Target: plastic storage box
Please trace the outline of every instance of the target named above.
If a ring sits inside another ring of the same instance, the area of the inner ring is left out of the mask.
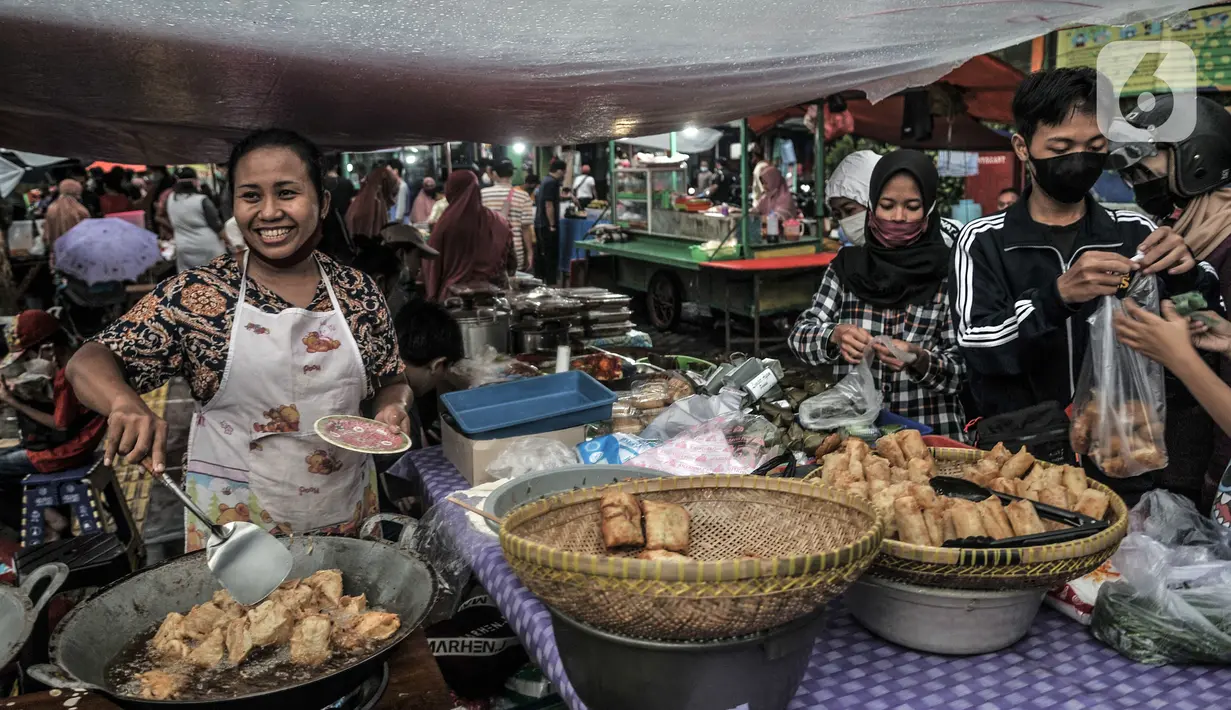
[[[588,374],[578,371],[568,372],[526,379],[445,394],[441,399],[462,433],[473,439],[493,439],[536,434],[609,419],[616,395]]]

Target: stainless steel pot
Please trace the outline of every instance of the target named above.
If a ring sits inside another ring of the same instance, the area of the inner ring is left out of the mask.
[[[6,666],[16,657],[23,647],[43,606],[59,589],[70,573],[69,567],[62,563],[50,563],[39,567],[24,577],[19,587],[0,586],[0,668]]]
[[[958,655],[971,655],[994,652],[1012,645],[1026,635],[1043,601],[1044,589],[1004,591],[962,590],[915,586],[866,575],[855,582],[844,598],[847,606],[857,620],[870,631],[880,637],[905,647],[925,652]]]
[[[507,353],[509,349],[509,339],[510,317],[508,312],[487,308],[481,308],[476,310],[456,310],[451,313],[461,327],[464,353],[466,357],[476,357],[484,351],[486,346],[490,346],[500,353]]]
[[[568,325],[558,326],[549,326],[542,329],[535,329],[522,324],[512,326],[512,334],[514,345],[514,349],[517,354],[554,353],[558,345],[568,344],[570,331]]]

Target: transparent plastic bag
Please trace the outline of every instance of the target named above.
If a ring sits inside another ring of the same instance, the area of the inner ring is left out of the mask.
[[[783,452],[778,444],[779,430],[765,418],[758,415],[736,411],[717,416],[687,429],[655,448],[644,452],[629,460],[626,464],[654,469],[676,475],[699,475],[712,473],[731,474],[749,474],[767,460]]]
[[[1089,343],[1077,388],[1070,431],[1070,441],[1075,452],[1090,457],[1105,475],[1116,478],[1125,478],[1164,468],[1168,462],[1164,437],[1165,405],[1162,367],[1142,354],[1117,341],[1112,317],[1124,308],[1123,301],[1116,296],[1105,296],[1089,321]],[[1156,277],[1138,275],[1133,278],[1124,297],[1132,299],[1143,308],[1157,314],[1160,300]]]
[[[513,478],[541,471],[576,465],[580,463],[576,449],[557,440],[540,437],[529,437],[515,442],[503,451],[488,465],[487,472],[493,479]]]
[[[855,369],[827,391],[803,401],[799,406],[799,421],[804,428],[816,431],[833,431],[847,426],[870,424],[876,419],[883,405],[883,397],[876,385],[869,363],[870,355],[866,355]]]
[[[672,404],[653,418],[640,434],[643,439],[665,441],[700,423],[721,415],[740,411],[743,397],[741,391],[725,388],[717,395],[693,395],[680,400]]]
[[[1121,544],[1112,561],[1123,580],[1101,586],[1090,626],[1095,636],[1130,659],[1149,664],[1202,663],[1231,664],[1231,540],[1231,531],[1224,531],[1196,510],[1191,501],[1158,489],[1145,495],[1130,519],[1133,530]]]

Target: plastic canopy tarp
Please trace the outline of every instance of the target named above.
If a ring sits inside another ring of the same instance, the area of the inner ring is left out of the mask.
[[[1173,14],[1192,1],[1160,0],[780,0],[773,3],[721,0],[703,3],[632,0],[564,4],[530,0],[268,0],[199,3],[129,0],[78,2],[0,0],[0,64],[5,71],[4,100],[0,107],[0,144],[58,155],[96,155],[111,160],[139,163],[221,160],[234,139],[259,126],[281,125],[299,129],[327,147],[361,150],[444,139],[549,144],[641,136],[738,119],[848,89],[865,89],[875,101],[910,85],[926,85],[968,59],[1074,23],[1114,24]]]
[[[690,131],[677,132],[675,149],[680,153],[687,154],[694,154],[712,150],[722,137],[722,131],[710,128],[695,128]],[[670,149],[670,134],[658,134],[657,135],[620,139],[619,143],[643,147],[665,152]]]

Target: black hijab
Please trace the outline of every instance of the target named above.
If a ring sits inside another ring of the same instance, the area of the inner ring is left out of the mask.
[[[883,245],[868,223],[866,245],[844,247],[838,253],[831,266],[842,285],[863,301],[882,307],[902,308],[908,305],[924,305],[932,301],[948,273],[950,252],[942,237],[940,218],[934,209],[939,179],[937,171],[931,158],[917,150],[903,149],[884,155],[876,164],[870,180],[868,217],[873,214],[885,186],[892,177],[902,172],[909,173],[919,186],[926,212],[930,213],[924,233],[914,242],[906,246],[891,248]]]

